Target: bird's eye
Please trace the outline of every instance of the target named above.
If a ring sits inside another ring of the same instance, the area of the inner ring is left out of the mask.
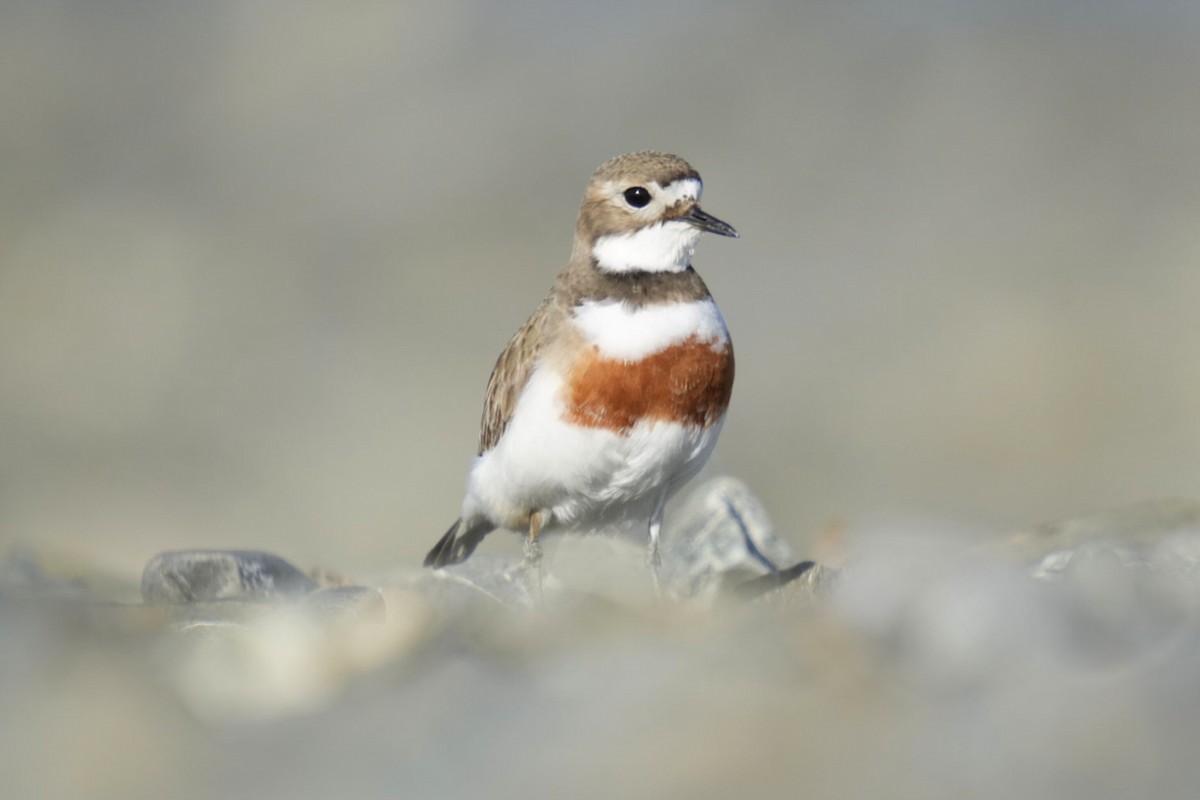
[[[643,208],[651,201],[651,193],[645,188],[641,186],[634,186],[624,191],[624,196],[628,204],[635,208]]]

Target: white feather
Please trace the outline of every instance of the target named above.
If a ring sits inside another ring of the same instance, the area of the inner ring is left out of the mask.
[[[624,521],[648,519],[659,503],[699,471],[715,446],[722,423],[703,428],[659,421],[639,423],[627,434],[569,424],[562,420],[561,390],[564,379],[552,370],[540,369],[533,375],[521,397],[507,431],[494,448],[476,459],[471,471],[462,512],[465,519],[482,514],[518,531],[532,508],[548,512],[547,529],[592,529]]]
[[[671,182],[661,190],[660,196],[665,207],[670,207],[682,200],[699,200],[702,192],[702,184],[699,179],[691,178],[686,178]]]
[[[689,223],[679,220],[661,222],[626,233],[600,236],[594,244],[592,254],[601,268],[611,272],[644,271],[682,271],[690,265],[695,246],[701,234],[700,229]]]
[[[651,305],[636,309],[618,301],[586,301],[575,309],[572,321],[588,343],[598,347],[602,356],[627,361],[636,361],[694,336],[701,342],[724,343],[729,339],[725,322],[714,301],[708,298],[700,301]]]

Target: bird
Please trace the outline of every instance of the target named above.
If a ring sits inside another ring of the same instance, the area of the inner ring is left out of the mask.
[[[525,563],[536,566],[540,589],[541,536],[562,531],[598,531],[622,525],[645,526],[646,559],[659,588],[660,534],[666,501],[701,469],[714,449],[730,402],[734,377],[734,352],[727,325],[707,286],[691,265],[694,249],[702,233],[739,238],[733,226],[705,212],[699,205],[703,184],[699,173],[681,157],[659,151],[641,151],[613,157],[597,168],[587,184],[577,220],[571,255],[547,295],[499,356],[487,384],[477,454],[470,468],[460,515],[424,558],[425,567],[441,568],[465,561],[492,530],[507,529],[524,535]]]

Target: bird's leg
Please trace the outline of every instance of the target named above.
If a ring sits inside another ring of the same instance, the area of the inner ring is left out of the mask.
[[[525,566],[532,571],[535,595],[540,599],[542,590],[542,576],[541,567],[543,552],[539,537],[543,521],[542,514],[540,511],[531,514],[529,522],[529,530],[524,546]]]
[[[666,499],[664,495],[657,503],[649,521],[648,530],[648,542],[646,558],[646,563],[650,570],[655,593],[660,599],[663,595],[660,577],[660,571],[662,563],[659,548],[660,533]]]

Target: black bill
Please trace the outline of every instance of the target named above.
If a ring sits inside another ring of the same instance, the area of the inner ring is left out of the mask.
[[[702,230],[723,236],[738,238],[739,236],[735,228],[727,223],[705,212],[697,205],[683,218]]]

